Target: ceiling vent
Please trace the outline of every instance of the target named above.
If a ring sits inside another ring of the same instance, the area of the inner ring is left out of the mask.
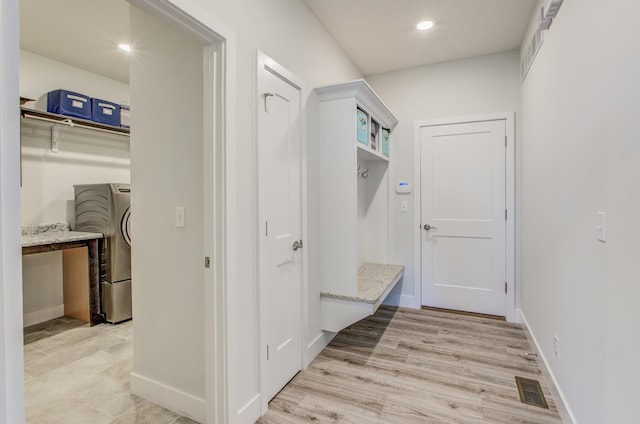
[[[529,43],[521,59],[521,74],[522,80],[523,82],[543,42],[543,31],[549,29],[561,6],[564,0],[548,0],[540,10],[540,19],[538,27],[533,34]]]
[[[521,76],[523,82],[543,42],[543,35],[542,31],[539,27],[534,33],[521,59]]]
[[[541,17],[539,27],[539,29],[544,30],[548,30],[557,14],[564,0],[551,0],[547,2],[546,7],[541,7]]]

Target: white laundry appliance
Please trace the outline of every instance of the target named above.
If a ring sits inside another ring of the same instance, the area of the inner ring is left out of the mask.
[[[131,285],[131,241],[130,184],[110,184],[91,184],[75,185],[75,227],[76,231],[98,232],[104,235],[101,254],[100,274],[101,288],[101,311],[105,316],[106,322],[117,323],[132,318]]]

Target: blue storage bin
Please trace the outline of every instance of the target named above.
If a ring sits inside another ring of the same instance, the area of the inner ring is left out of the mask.
[[[49,92],[47,95],[47,111],[53,113],[85,119],[91,120],[91,102],[89,97],[82,94],[69,91],[67,90],[59,89]]]
[[[120,105],[115,103],[100,99],[92,98],[91,101],[91,119],[96,122],[119,127],[121,122],[120,117]]]

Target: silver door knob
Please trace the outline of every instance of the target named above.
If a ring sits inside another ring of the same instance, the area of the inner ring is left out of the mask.
[[[302,242],[295,240],[292,246],[293,251],[297,251],[298,249],[302,248]]]
[[[423,228],[428,231],[432,229],[437,229],[437,227],[433,226],[428,225],[430,224],[425,224]]]

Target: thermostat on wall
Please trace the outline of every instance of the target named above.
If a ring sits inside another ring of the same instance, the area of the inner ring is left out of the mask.
[[[412,190],[410,181],[405,181],[401,180],[396,183],[396,192],[400,194],[406,194],[411,193]]]

